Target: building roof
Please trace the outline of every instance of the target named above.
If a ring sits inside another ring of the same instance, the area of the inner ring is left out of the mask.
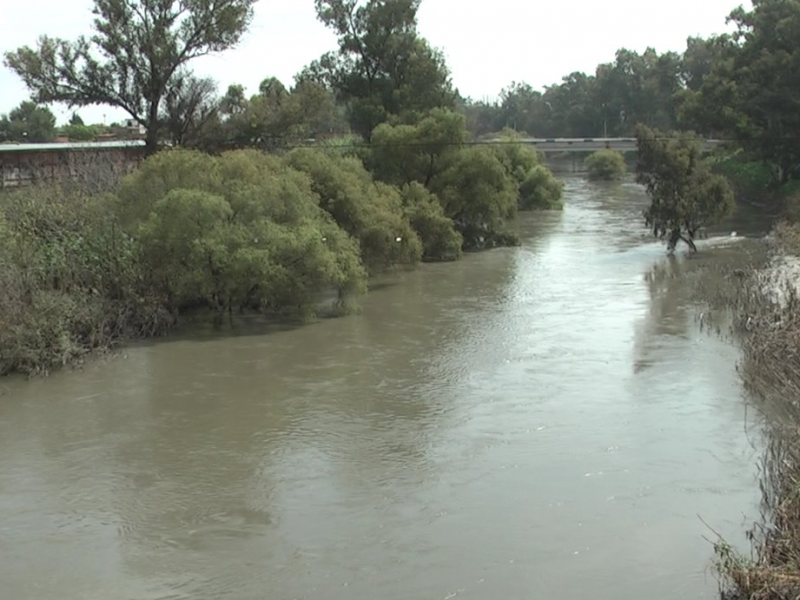
[[[0,153],[5,152],[24,152],[47,151],[91,150],[115,149],[130,148],[144,148],[145,142],[141,140],[126,140],[124,141],[88,142],[46,143],[6,143],[0,144]]]

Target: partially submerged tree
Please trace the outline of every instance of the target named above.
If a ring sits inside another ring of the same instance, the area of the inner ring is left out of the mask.
[[[608,149],[604,149],[593,153],[586,158],[586,165],[588,169],[589,178],[595,180],[610,181],[619,180],[623,178],[626,171],[625,157],[622,153]]]
[[[693,134],[686,133],[666,134],[639,124],[636,131],[638,152],[637,182],[646,186],[652,204],[644,213],[647,226],[651,227],[655,237],[668,240],[668,250],[673,251],[680,240],[684,241],[693,251],[697,250],[694,240],[698,230],[717,223],[734,210],[735,204],[732,189],[725,178],[712,172],[702,158],[701,140]]]
[[[229,49],[238,42],[251,21],[256,0],[94,0],[95,34],[88,38],[82,36],[74,42],[42,35],[35,50],[27,46],[5,54],[5,63],[23,79],[38,103],[62,102],[71,107],[102,104],[121,108],[146,129],[147,152],[153,152],[157,147],[162,126],[161,112],[166,98],[179,80],[179,70],[194,58]]]

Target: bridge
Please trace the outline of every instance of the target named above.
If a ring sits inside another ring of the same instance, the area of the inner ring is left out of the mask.
[[[637,152],[636,138],[609,138],[601,137],[599,138],[520,138],[519,142],[535,146],[540,151],[544,153],[561,153],[565,152],[582,153],[592,153],[604,149],[609,149],[621,152]],[[709,153],[723,141],[710,139],[704,141],[704,150]],[[491,139],[489,143],[503,141],[499,139]]]

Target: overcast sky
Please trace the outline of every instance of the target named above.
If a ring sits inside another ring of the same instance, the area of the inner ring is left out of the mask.
[[[574,71],[593,72],[597,63],[610,61],[620,46],[641,52],[649,45],[660,51],[683,49],[688,35],[708,35],[729,30],[724,18],[741,0],[483,0],[424,0],[419,15],[419,30],[435,46],[444,50],[455,82],[462,94],[477,99],[496,97],[501,89],[513,81],[525,81],[538,88],[559,81],[562,76]],[[293,77],[304,65],[335,46],[335,38],[316,19],[312,0],[259,0],[253,25],[237,49],[194,62],[196,72],[215,78],[223,91],[230,83],[242,83],[252,92],[266,76],[276,76],[289,86]],[[91,31],[91,0],[0,0],[0,52],[26,45],[33,45],[41,33],[70,39]],[[0,65],[0,113],[6,113],[29,95],[15,74]],[[94,107],[79,110],[86,121],[97,122],[124,119],[124,114],[110,108]],[[55,110],[61,122],[68,113],[64,108]]]

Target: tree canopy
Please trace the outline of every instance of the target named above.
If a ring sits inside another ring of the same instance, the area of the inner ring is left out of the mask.
[[[11,110],[9,114],[0,116],[0,141],[5,141],[39,143],[52,141],[56,134],[56,119],[54,115],[47,107],[38,105],[31,101],[23,101],[19,106]]]
[[[667,238],[670,252],[675,249],[679,241],[683,241],[695,252],[694,238],[701,229],[717,223],[733,211],[735,204],[732,190],[725,177],[713,173],[703,159],[701,141],[696,135],[688,133],[674,133],[668,134],[640,125],[637,129],[637,143],[639,154],[637,169],[637,181],[646,187],[652,203],[644,213],[646,224],[660,240]]]
[[[252,19],[254,0],[94,0],[94,34],[89,37],[82,36],[73,42],[46,36],[40,38],[36,49],[26,46],[5,54],[5,64],[20,76],[31,91],[35,101],[41,103],[62,102],[72,107],[100,104],[120,107],[147,130],[147,148],[152,152],[158,144],[165,101],[170,94],[174,95],[183,77],[181,69],[195,58],[230,48],[238,42]]]
[[[716,55],[687,112],[693,119],[692,124],[704,129],[721,131],[735,137],[742,146],[772,165],[777,182],[784,183],[800,168],[800,149],[797,142],[800,137],[800,114],[797,109],[797,92],[800,87],[800,45],[797,41],[800,35],[800,2],[796,0],[754,0],[752,10],[748,11],[741,7],[733,11],[729,18],[738,28],[732,36],[719,39],[715,44]]]
[[[339,100],[346,105],[350,124],[353,131],[369,139],[375,127],[394,116],[412,121],[434,107],[453,107],[455,97],[450,80],[450,74],[441,53],[431,47],[417,32],[417,16],[420,0],[367,0],[363,4],[357,0],[314,0],[319,19],[339,36],[338,50],[324,55],[306,68],[300,76],[301,80],[311,79],[325,84],[335,91]]]

